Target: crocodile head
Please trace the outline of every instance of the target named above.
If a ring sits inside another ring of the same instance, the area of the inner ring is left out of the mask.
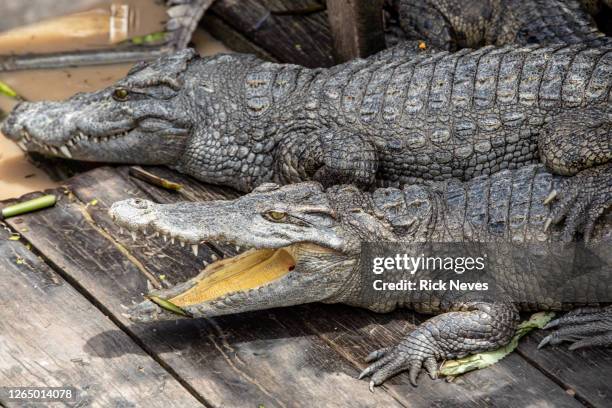
[[[23,102],[17,105],[4,123],[2,131],[6,136],[15,141],[25,150],[63,157],[89,161],[153,164],[171,164],[179,158],[184,150],[192,129],[189,117],[190,108],[188,95],[191,89],[190,82],[194,80],[194,75],[190,73],[196,55],[193,50],[187,50],[147,63],[138,63],[130,70],[127,76],[108,88],[90,93],[80,93],[62,102]]]
[[[203,241],[226,241],[247,249],[235,257],[220,260],[207,266],[199,275],[187,282],[166,290],[156,291],[153,295],[179,307],[188,315],[195,317],[203,316],[207,317],[314,302],[346,302],[346,296],[354,291],[356,272],[359,267],[361,241],[389,239],[383,222],[364,212],[354,209],[356,200],[365,194],[352,187],[336,187],[335,194],[327,194],[318,183],[301,183],[282,187],[272,184],[264,184],[251,193],[231,201],[194,202],[170,204],[157,204],[141,199],[132,199],[115,203],[110,210],[110,215],[119,226],[133,232],[152,231],[164,237],[196,246]],[[143,322],[178,317],[174,313],[158,306],[159,302],[147,300],[132,308],[129,315],[132,320]]]

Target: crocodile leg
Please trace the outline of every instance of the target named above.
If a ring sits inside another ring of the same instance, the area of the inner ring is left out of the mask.
[[[612,160],[612,128],[608,122],[610,113],[595,109],[588,110],[582,109],[575,110],[555,117],[542,133],[538,142],[541,160],[553,172],[564,175],[573,175],[585,169],[606,163]]]
[[[302,179],[312,179],[319,182],[325,186],[331,186],[341,184],[354,184],[362,188],[367,188],[373,186],[378,166],[378,158],[376,147],[366,136],[346,130],[335,130],[326,129],[315,131],[303,137],[294,137],[282,143],[278,150],[279,157],[276,162],[282,164],[277,173],[281,174],[282,182],[296,182]],[[291,162],[291,167],[285,164]]]
[[[410,382],[416,387],[418,374],[423,366],[434,380],[437,375],[437,362],[446,359],[458,358],[471,354],[496,349],[508,343],[514,334],[518,321],[518,312],[512,304],[503,303],[469,302],[456,305],[449,312],[433,317],[415,328],[396,346],[384,348],[371,353],[365,361],[373,363],[360,374],[359,379],[371,376],[370,389],[381,384],[389,378],[405,370],[409,370]]]
[[[541,348],[548,344],[555,345],[559,344],[565,341],[572,342],[569,348],[571,350],[588,347],[603,346],[612,346],[612,305],[604,308],[593,307],[577,309],[568,313],[562,317],[554,320],[544,327],[544,329],[556,329],[542,340],[537,348]]]
[[[558,223],[565,219],[565,224],[562,237],[564,241],[571,241],[576,231],[582,226],[585,241],[590,241],[596,221],[612,206],[612,162],[582,171],[575,176],[566,180],[561,188],[561,192],[554,190],[544,203],[557,199],[546,227],[552,223]]]

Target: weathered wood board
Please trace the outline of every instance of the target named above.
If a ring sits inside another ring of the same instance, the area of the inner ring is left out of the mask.
[[[568,343],[555,347],[548,347],[538,350],[537,345],[547,333],[538,331],[529,336],[519,344],[518,350],[521,355],[565,388],[571,394],[575,393],[577,398],[593,406],[610,406],[612,402],[612,350],[599,348],[568,351]]]
[[[170,407],[196,407],[201,405],[185,388],[123,332],[118,330],[99,310],[52,270],[20,242],[8,240],[9,233],[0,228],[0,385],[16,387],[71,386],[78,390],[77,404],[95,407],[125,406]],[[5,407],[18,406],[14,402],[0,401]],[[114,353],[114,358],[107,358],[110,350]]]
[[[346,0],[326,0],[327,11],[334,44],[334,57],[337,64],[357,58],[363,58],[385,49],[385,40],[382,14],[383,0],[356,1]]]
[[[313,0],[216,0],[204,16],[203,26],[229,47],[238,51],[257,54],[265,58],[267,54],[277,61],[293,63],[310,67],[330,66],[334,64],[332,39],[324,2]]]
[[[151,238],[132,241],[132,237],[120,235],[106,212],[112,202],[129,197],[143,197],[159,202],[220,199],[235,197],[237,192],[204,184],[164,168],[149,168],[151,172],[184,184],[184,189],[178,193],[161,189],[130,177],[126,167],[101,167],[66,181],[66,194],[60,189],[61,198],[56,207],[8,220],[10,226],[21,233],[52,267],[99,308],[113,318],[114,328],[90,338],[87,344],[98,344],[110,336],[126,333],[137,341],[146,352],[158,360],[202,401],[211,406],[331,406],[399,406],[414,407],[437,406],[582,406],[581,400],[595,406],[606,406],[610,390],[603,372],[610,372],[612,353],[608,350],[586,350],[577,357],[559,348],[550,348],[545,355],[530,346],[531,338],[521,346],[521,354],[515,353],[488,369],[468,374],[448,383],[421,375],[418,389],[409,385],[407,374],[401,374],[370,393],[366,381],[356,380],[359,371],[365,367],[364,358],[371,350],[396,343],[406,331],[425,318],[406,311],[380,315],[342,305],[310,305],[211,319],[180,320],[146,325],[130,323],[122,314],[126,305],[141,300],[149,285],[168,285],[191,277],[216,256],[232,253],[233,249],[212,244],[201,247],[197,258],[188,249]],[[112,360],[130,354],[118,349],[107,348],[104,357]],[[593,372],[600,380],[589,382],[585,370],[596,361],[600,364]]]

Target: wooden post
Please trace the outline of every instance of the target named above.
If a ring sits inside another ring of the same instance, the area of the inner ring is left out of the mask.
[[[327,10],[334,43],[334,58],[338,64],[359,57],[365,57],[384,49],[385,45],[382,17],[383,0],[327,0]]]

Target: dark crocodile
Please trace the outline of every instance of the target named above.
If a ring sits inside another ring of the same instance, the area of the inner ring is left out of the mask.
[[[377,385],[398,372],[409,369],[413,384],[422,366],[435,378],[437,361],[498,348],[508,342],[514,334],[519,319],[518,310],[547,310],[571,306],[571,301],[563,305],[556,303],[542,281],[550,278],[554,288],[567,279],[556,268],[546,276],[538,269],[531,272],[501,268],[496,277],[497,287],[503,290],[493,299],[477,300],[468,293],[458,294],[452,290],[426,291],[374,291],[370,285],[371,270],[359,266],[364,241],[449,242],[553,243],[561,237],[563,231],[556,225],[543,229],[551,211],[542,201],[567,180],[535,165],[461,183],[455,180],[429,186],[410,185],[401,189],[387,188],[368,193],[351,186],[335,186],[327,190],[315,182],[286,185],[264,184],[249,194],[234,200],[192,203],[158,204],[143,199],[133,199],[115,203],[110,210],[111,217],[122,227],[136,234],[143,231],[154,232],[177,243],[194,245],[195,250],[202,241],[225,241],[251,249],[233,258],[217,261],[196,277],[171,289],[153,292],[155,301],[148,300],[132,308],[128,314],[133,321],[146,322],[181,317],[157,305],[166,300],[179,307],[183,316],[208,317],[314,302],[343,303],[384,313],[403,306],[437,315],[410,331],[399,345],[376,351],[370,355],[369,361],[379,359],[363,372],[361,376],[372,375],[371,385]],[[544,339],[541,345],[572,341],[572,348],[612,344],[612,309],[590,308],[577,311],[548,325],[559,329]],[[612,240],[612,220],[608,218],[595,225],[594,239],[606,245]],[[609,277],[594,285],[605,297],[602,302],[612,301],[612,282]],[[582,192],[592,197],[611,195],[612,179],[608,173],[608,183],[593,192]],[[396,282],[407,277],[404,271],[386,271],[387,281]],[[527,290],[536,299],[534,303],[509,301]],[[428,270],[416,272],[423,278],[435,276]],[[608,251],[603,250],[608,272],[611,259]]]
[[[389,9],[394,13],[401,29],[398,37],[411,40],[423,40],[429,45],[439,49],[452,50],[463,48],[476,48],[487,45],[528,44],[583,44],[593,47],[612,47],[612,39],[599,30],[594,19],[589,13],[597,13],[604,6],[595,1],[585,1],[583,5],[579,0],[392,0]]]
[[[611,118],[612,52],[580,45],[565,46],[487,47],[474,51],[465,49],[455,53],[423,51],[412,44],[328,69],[308,69],[298,66],[265,62],[252,56],[235,54],[200,58],[190,49],[132,69],[126,78],[101,91],[77,95],[63,102],[22,103],[16,107],[3,126],[3,133],[29,150],[84,160],[149,164],[165,164],[207,182],[229,185],[245,192],[264,182],[290,183],[313,179],[327,185],[350,182],[360,186],[395,186],[444,180],[452,177],[464,180],[541,161],[556,173],[567,175],[608,162],[612,156]]]

